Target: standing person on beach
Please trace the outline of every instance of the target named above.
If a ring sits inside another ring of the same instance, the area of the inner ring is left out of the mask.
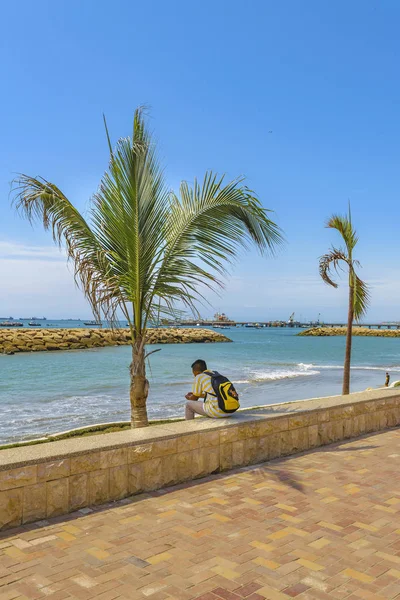
[[[192,390],[186,396],[185,419],[190,420],[194,419],[196,414],[212,418],[221,418],[228,417],[239,408],[238,394],[232,384],[227,379],[216,372],[207,370],[207,363],[203,360],[198,358],[191,366],[194,379]],[[216,392],[219,388],[222,393]],[[204,398],[204,402],[200,400]],[[220,408],[224,405],[224,409]]]

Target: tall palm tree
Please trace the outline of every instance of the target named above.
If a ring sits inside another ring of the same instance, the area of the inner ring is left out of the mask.
[[[321,257],[319,263],[319,272],[324,282],[336,288],[338,284],[332,280],[331,271],[333,268],[337,273],[344,263],[348,271],[349,294],[345,357],[342,394],[346,395],[350,393],[350,372],[353,320],[359,321],[361,317],[365,315],[369,304],[369,292],[368,287],[365,282],[360,279],[356,272],[356,267],[361,265],[358,261],[353,258],[353,251],[358,241],[358,237],[351,221],[350,206],[348,216],[333,215],[328,221],[326,227],[336,229],[341,235],[346,249],[332,247],[331,251]]]
[[[155,144],[145,122],[143,110],[139,108],[135,112],[132,137],[121,138],[113,151],[105,122],[110,154],[109,168],[102,178],[97,193],[93,196],[87,218],[80,213],[56,185],[42,178],[20,175],[15,183],[15,202],[18,210],[32,222],[39,220],[45,229],[50,229],[55,243],[66,248],[67,255],[74,265],[75,282],[81,287],[91,306],[94,316],[116,323],[117,311],[121,311],[130,326],[132,357],[130,368],[130,394],[132,427],[148,426],[146,404],[149,385],[146,375],[146,331],[152,320],[171,316],[179,305],[190,309],[197,315],[196,303],[205,299],[201,290],[218,287],[228,265],[237,256],[238,250],[252,240],[262,253],[272,252],[282,240],[280,229],[268,216],[269,211],[263,207],[252,191],[245,186],[242,178],[225,183],[224,179],[211,172],[206,173],[201,184],[196,178],[192,186],[185,182],[181,183],[178,195],[168,190],[157,156]]]

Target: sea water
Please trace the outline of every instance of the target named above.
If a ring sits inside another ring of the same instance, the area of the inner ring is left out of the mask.
[[[191,390],[192,377],[190,365],[198,358],[206,360],[209,368],[217,370],[231,379],[237,387],[243,407],[340,394],[342,381],[345,337],[298,337],[299,330],[272,328],[255,329],[245,328],[231,328],[225,332],[234,343],[186,344],[174,344],[151,346],[148,350],[161,349],[149,358],[148,373],[150,384],[148,411],[150,418],[176,417],[184,415],[184,394]],[[0,355],[0,443],[27,439],[67,429],[96,423],[129,420],[130,416],[129,395],[129,365],[132,350],[127,345],[87,350],[21,353],[10,356]],[[392,381],[400,379],[400,338],[354,337],[351,376],[351,391],[359,391],[384,385],[386,369],[390,372]],[[63,322],[53,326],[77,325]]]

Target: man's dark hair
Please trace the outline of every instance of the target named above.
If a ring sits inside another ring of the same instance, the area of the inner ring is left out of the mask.
[[[191,367],[193,370],[203,372],[207,370],[207,366],[205,361],[201,359],[197,359],[191,366]]]

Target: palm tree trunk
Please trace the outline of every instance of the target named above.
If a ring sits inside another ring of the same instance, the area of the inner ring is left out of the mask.
[[[344,368],[343,380],[342,395],[348,395],[350,392],[350,372],[351,358],[352,336],[352,330],[354,314],[354,289],[351,281],[351,277],[350,275],[349,290],[348,320],[347,324],[346,341]]]
[[[133,343],[132,352],[132,362],[130,368],[130,391],[131,413],[131,427],[136,428],[148,426],[148,421],[146,405],[148,394],[149,383],[146,377],[145,355],[144,346],[141,338],[137,338]]]

